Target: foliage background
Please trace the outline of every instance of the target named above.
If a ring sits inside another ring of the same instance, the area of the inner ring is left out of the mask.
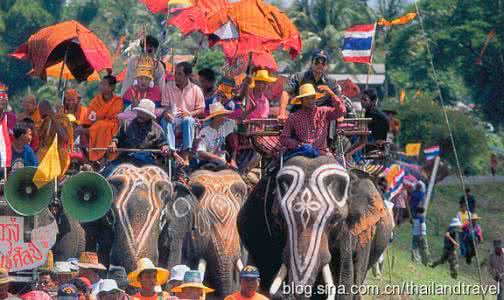
[[[502,147],[500,130],[504,122],[504,47],[504,0],[487,1],[483,0],[417,0],[424,19],[427,40],[432,49],[434,62],[439,74],[442,93],[448,103],[462,102],[476,105],[474,113],[450,112],[464,167],[472,165],[473,170],[481,172],[487,168],[489,142],[491,147]],[[12,52],[33,33],[42,27],[67,19],[75,19],[96,32],[114,52],[121,37],[126,37],[126,47],[138,39],[142,30],[164,39],[164,54],[174,47],[176,54],[199,54],[197,69],[208,66],[218,69],[223,65],[224,59],[220,50],[208,50],[204,42],[200,48],[200,37],[183,38],[174,28],[165,29],[162,23],[166,17],[162,15],[153,15],[137,0],[1,0],[0,8],[0,80],[10,86],[11,104],[15,110],[19,108],[20,100],[26,93],[33,93],[40,99],[56,100],[56,83],[53,79],[46,83],[26,75],[31,68],[27,62],[13,60],[6,55]],[[421,139],[426,147],[436,143],[441,145],[448,159],[453,160],[447,141],[447,130],[438,108],[432,102],[440,102],[426,53],[426,42],[417,19],[413,24],[381,29],[377,33],[375,62],[387,64],[386,74],[390,97],[382,100],[384,106],[399,108],[404,129],[399,140],[405,143]],[[284,73],[298,72],[309,64],[311,52],[317,48],[326,48],[332,55],[330,69],[331,73],[367,73],[367,66],[342,63],[340,51],[344,30],[353,25],[374,22],[379,17],[391,19],[416,10],[414,6],[402,0],[377,0],[377,7],[369,7],[365,1],[343,0],[292,0],[284,9],[299,28],[305,46],[299,59],[292,61],[282,52],[274,54],[280,65],[285,67]],[[96,83],[75,85],[87,102],[96,92]],[[480,65],[475,63],[489,33],[493,28],[496,34],[489,44]],[[123,52],[114,64],[114,73],[120,73],[128,56]],[[489,138],[482,128],[485,122],[491,122],[498,131]],[[400,90],[406,90],[406,105],[399,107],[397,98]],[[413,97],[420,92],[423,97]],[[271,1],[279,5],[281,1]]]

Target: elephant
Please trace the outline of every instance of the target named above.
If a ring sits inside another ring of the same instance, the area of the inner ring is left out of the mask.
[[[156,166],[149,166],[139,167],[126,163],[117,166],[107,178],[112,187],[114,198],[112,206],[105,217],[93,222],[82,224],[86,234],[86,251],[97,251],[103,264],[122,266],[129,272],[134,271],[138,260],[145,257],[150,259],[157,265],[160,261],[162,267],[169,267],[175,265],[182,260],[182,251],[186,230],[178,229],[174,226],[182,226],[184,222],[188,224],[192,222],[189,212],[193,211],[196,204],[195,200],[188,188],[179,183],[172,182],[164,170]]]
[[[221,299],[235,291],[239,288],[238,274],[243,267],[244,253],[242,253],[241,245],[236,223],[238,215],[247,194],[247,187],[238,173],[232,170],[199,170],[190,175],[189,182],[189,187],[199,203],[194,211],[194,225],[191,254],[192,258],[191,265],[198,264],[198,268],[205,273],[205,280],[217,291],[211,296]]]
[[[392,218],[385,208],[383,199],[372,179],[364,172],[357,170],[346,170],[332,156],[322,156],[315,158],[296,156],[286,161],[282,168],[262,178],[250,195],[238,215],[238,230],[243,243],[249,254],[249,264],[257,265],[261,274],[261,289],[275,299],[319,299],[319,295],[314,295],[316,291],[333,299],[359,299],[358,295],[336,294],[340,286],[345,286],[345,292],[349,292],[352,285],[362,284],[370,267],[376,262],[387,247],[392,228]],[[324,285],[329,288],[325,290],[319,290]]]

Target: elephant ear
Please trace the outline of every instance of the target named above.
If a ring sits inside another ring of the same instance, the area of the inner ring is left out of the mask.
[[[346,222],[352,234],[358,237],[361,246],[364,246],[371,241],[371,240],[376,224],[386,217],[387,212],[384,205],[384,201],[380,193],[371,179],[365,172],[354,170],[350,171],[350,187],[348,200],[349,210]]]

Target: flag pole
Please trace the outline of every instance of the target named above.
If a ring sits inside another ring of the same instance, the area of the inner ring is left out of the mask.
[[[64,56],[64,58],[62,66],[60,70],[58,86],[58,96],[61,95],[61,98],[62,100],[63,98],[63,91],[65,87],[63,85],[63,74],[65,66],[67,62],[67,60],[69,49],[69,44],[66,48]],[[62,101],[63,104],[63,100]]]
[[[369,80],[371,73],[372,69],[372,65],[374,56],[375,45],[376,39],[376,32],[377,22],[375,22],[374,25],[374,35],[372,41],[371,54],[370,61],[368,65],[368,70],[366,80],[366,84],[365,88],[368,89],[369,84]]]

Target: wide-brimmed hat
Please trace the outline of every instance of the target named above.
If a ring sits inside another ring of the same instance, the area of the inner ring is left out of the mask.
[[[106,292],[117,291],[124,292],[124,290],[120,289],[117,284],[115,280],[111,279],[103,279],[99,284],[98,289],[98,293],[102,292]]]
[[[201,272],[193,270],[192,270],[185,272],[183,284],[180,285],[180,286],[172,288],[172,292],[179,293],[181,293],[184,288],[197,288],[201,289],[205,292],[203,293],[208,293],[215,292],[213,291],[215,290],[205,286],[202,282],[202,277]]]
[[[254,266],[246,265],[240,272],[240,278],[247,278],[258,279],[260,278],[260,274],[258,268]]]
[[[480,220],[481,219],[476,213],[472,213],[474,214],[471,214],[471,220]]]
[[[174,280],[178,281],[182,281],[184,280],[184,276],[187,271],[190,271],[190,269],[188,266],[184,265],[176,265],[171,269],[171,273],[169,281],[174,281]]]
[[[103,264],[99,263],[98,257],[96,253],[92,252],[82,252],[79,259],[79,263],[78,264],[79,268],[90,269],[102,270],[106,270],[106,268]]]
[[[151,100],[147,99],[143,99],[139,102],[138,106],[134,107],[133,110],[138,111],[145,113],[154,119],[156,118],[155,111],[155,103]]]
[[[256,81],[261,81],[269,83],[273,83],[277,81],[277,78],[270,76],[269,71],[264,69],[260,69],[262,70],[257,70],[255,74],[253,76],[253,80]]]
[[[170,273],[169,271],[163,268],[156,267],[150,259],[146,258],[143,258],[138,261],[137,266],[138,266],[136,270],[128,274],[128,280],[131,286],[140,288],[141,286],[138,276],[144,271],[157,271],[156,278],[156,285],[161,285],[165,284],[168,280]]]
[[[301,99],[307,97],[311,96],[315,96],[315,99],[320,99],[323,95],[322,93],[318,93],[315,88],[313,84],[307,83],[302,85],[301,86],[299,90],[299,95],[295,97],[295,98],[291,100],[291,104],[301,104]]]
[[[0,268],[0,284],[5,284],[14,281],[14,279],[10,277],[7,270],[3,268]]]
[[[228,115],[234,112],[231,111],[226,109],[225,108],[221,102],[216,102],[209,105],[209,115],[203,120],[205,121],[209,120],[215,117],[222,115]]]
[[[462,227],[462,224],[459,218],[452,218],[450,223],[449,226],[450,227]]]

